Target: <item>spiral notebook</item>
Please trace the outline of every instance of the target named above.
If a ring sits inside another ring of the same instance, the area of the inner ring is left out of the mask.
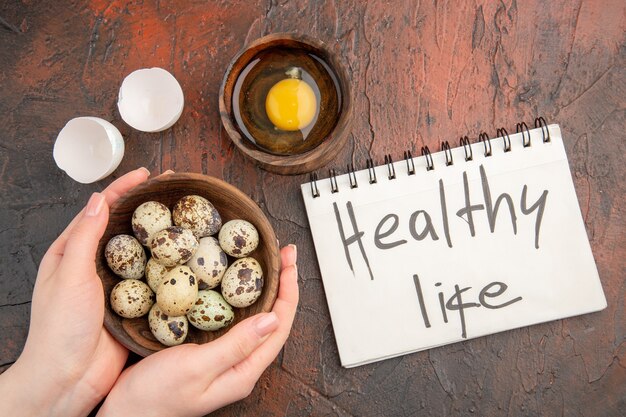
[[[301,187],[342,365],[352,367],[396,356],[525,326],[601,310],[607,305],[588,240],[571,176],[559,126],[548,125],[539,117],[533,130],[521,122],[515,135],[499,129],[497,139],[482,134],[474,144],[464,137],[459,147],[452,148],[445,142],[440,152],[432,153],[425,147],[418,158],[407,152],[395,163],[388,154],[383,165],[375,166],[369,159],[366,169],[355,171],[351,166],[343,176],[331,170],[329,178],[319,179],[315,176]]]

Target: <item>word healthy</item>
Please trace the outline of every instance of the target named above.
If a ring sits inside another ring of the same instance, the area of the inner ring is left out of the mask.
[[[474,219],[476,212],[484,210],[488,221],[491,233],[495,232],[496,221],[502,203],[506,202],[514,234],[517,234],[517,217],[513,200],[510,194],[503,193],[493,200],[484,166],[479,166],[484,200],[484,204],[472,204],[470,197],[470,192],[467,172],[463,172],[463,178],[465,205],[456,212],[457,216],[466,221],[469,228],[469,232],[472,237],[476,235]],[[354,272],[352,260],[349,249],[351,245],[357,243],[361,255],[369,271],[370,279],[374,279],[369,260],[363,244],[365,233],[359,229],[354,209],[351,202],[347,200],[346,207],[353,232],[352,236],[346,236],[344,225],[336,202],[332,202],[339,233],[344,249],[346,260],[351,271]],[[399,227],[400,220],[398,214],[390,213],[382,218],[375,229],[373,237],[376,248],[383,250],[388,250],[408,243],[406,239],[382,241],[392,237]],[[408,223],[410,235],[417,241],[421,241],[429,237],[434,241],[440,240],[430,215],[426,210],[416,210],[410,216]],[[536,212],[535,223],[535,248],[539,250],[539,235],[549,190],[544,190],[540,196],[532,205],[528,206],[527,195],[528,185],[524,185],[521,193],[520,204],[520,210],[523,215],[530,215]],[[444,183],[440,178],[439,183],[440,209],[442,216],[442,226],[446,241],[449,248],[453,247],[450,231],[450,225]],[[424,218],[424,225],[419,231],[417,225],[420,218]]]

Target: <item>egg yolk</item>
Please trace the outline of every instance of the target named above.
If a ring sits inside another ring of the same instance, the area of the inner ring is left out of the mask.
[[[267,95],[265,104],[266,108],[266,112],[271,122],[279,129],[287,131],[294,131],[303,129],[312,122],[316,114],[317,102],[313,89],[305,82],[301,80],[293,78],[289,78],[280,81],[271,88]]]

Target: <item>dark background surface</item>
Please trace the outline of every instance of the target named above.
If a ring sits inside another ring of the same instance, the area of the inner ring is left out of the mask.
[[[291,337],[281,355],[263,376],[249,398],[214,414],[221,416],[441,416],[445,415],[520,416],[618,416],[626,411],[626,231],[625,142],[625,2],[618,0],[589,2],[445,2],[313,1],[131,2],[109,1],[42,2],[17,0],[0,2],[0,16],[17,27],[19,34],[0,27],[0,369],[6,369],[19,355],[27,334],[31,294],[39,261],[46,249],[94,191],[100,190],[115,178],[138,166],[147,166],[155,175],[165,170],[200,172],[225,179],[252,197],[269,217],[281,242],[298,244],[301,300]],[[225,135],[218,117],[217,97],[222,75],[232,56],[248,41],[277,31],[299,31],[321,39],[344,58],[351,74],[355,110],[351,141],[334,159],[339,168],[352,161],[361,168],[369,155],[380,163],[386,152],[400,158],[404,149],[437,148],[441,139],[455,141],[465,133],[474,139],[482,129],[493,135],[499,126],[513,131],[516,122],[542,115],[561,126],[582,212],[609,306],[602,312],[511,331],[347,370],[340,366],[314,250],[299,189],[306,176],[284,177],[264,172],[242,157]],[[94,185],[78,185],[56,168],[51,153],[56,134],[70,118],[88,115],[100,116],[115,123],[126,139],[126,156],[114,175]],[[178,78],[186,95],[186,108],[174,128],[159,134],[139,133],[121,121],[115,102],[123,76],[140,67],[165,67]]]

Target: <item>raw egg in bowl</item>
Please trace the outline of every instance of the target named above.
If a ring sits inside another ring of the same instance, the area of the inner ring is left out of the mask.
[[[266,170],[283,174],[295,174],[312,171],[328,163],[346,143],[352,108],[347,74],[338,57],[322,42],[303,36],[284,34],[273,34],[255,41],[235,57],[226,72],[220,91],[219,103],[222,122],[228,134],[241,151]]]

